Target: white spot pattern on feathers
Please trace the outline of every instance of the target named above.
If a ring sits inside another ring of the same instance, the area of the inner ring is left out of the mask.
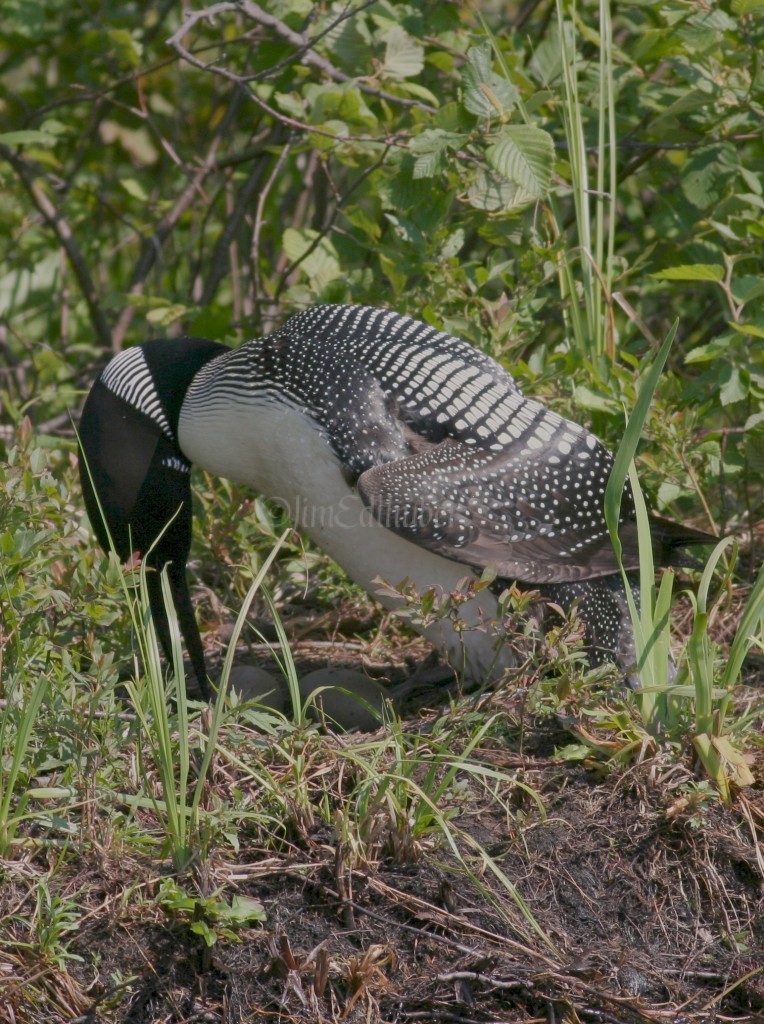
[[[440,541],[446,535],[454,548],[465,547],[476,531],[499,538],[507,547],[554,539],[558,557],[564,562],[606,535],[601,503],[613,458],[593,435],[525,396],[505,369],[467,343],[408,317],[371,307],[327,305],[311,308],[290,318],[273,336],[252,341],[199,371],[188,395],[211,408],[242,400],[289,402],[313,419],[346,472],[356,477],[372,467],[392,463],[398,471],[394,506],[389,511],[396,521],[421,527],[428,516],[431,536]],[[418,476],[416,464],[402,461],[414,455],[401,425],[405,424],[435,445],[445,437],[458,443],[448,450],[448,464],[440,472],[429,466],[426,486]],[[499,470],[492,469],[504,452]]]

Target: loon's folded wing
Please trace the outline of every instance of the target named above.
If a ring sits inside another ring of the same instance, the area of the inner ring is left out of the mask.
[[[612,465],[612,454],[590,435],[583,431],[564,461],[555,454],[555,448],[531,451],[513,446],[499,453],[449,440],[408,457],[371,468],[360,476],[358,490],[379,523],[426,549],[479,570],[492,564],[503,577],[536,584],[555,583],[595,578],[620,571],[603,514],[604,492]],[[635,569],[639,564],[638,540],[631,493],[624,491],[620,529],[624,568]],[[702,533],[656,520],[655,550],[659,557],[664,548],[712,540]]]

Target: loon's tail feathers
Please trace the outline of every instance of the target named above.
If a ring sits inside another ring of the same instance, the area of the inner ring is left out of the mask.
[[[685,524],[679,523],[656,516],[651,516],[651,533],[655,557],[659,565],[669,564],[682,567],[697,567],[698,559],[680,549],[701,545],[716,545],[720,538]]]

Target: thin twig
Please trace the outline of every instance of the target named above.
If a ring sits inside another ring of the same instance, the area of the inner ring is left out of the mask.
[[[301,255],[284,269],[275,293],[275,301],[279,298],[290,276],[294,271],[316,248],[331,229],[342,207],[356,190],[371,173],[383,164],[389,150],[389,145],[377,161],[364,170],[343,195],[337,199],[333,210],[327,222],[311,243]]]
[[[43,435],[47,434],[59,437],[70,437],[74,436],[74,432],[71,426],[71,415],[69,411],[64,412],[40,424],[35,424],[35,432],[39,435]],[[9,425],[0,425],[0,439],[11,440],[15,437],[18,427],[16,424]],[[63,429],[66,425],[69,429]]]
[[[250,80],[257,80],[270,78],[277,72],[301,59],[305,53],[313,49],[320,40],[332,32],[342,22],[354,17],[362,11],[375,4],[378,0],[366,0],[354,8],[348,6],[344,12],[339,15],[322,30],[307,40],[304,45],[296,50],[293,54],[274,65],[251,76]]]
[[[368,135],[340,134],[292,118],[276,110],[254,93],[249,93],[250,98],[266,113],[286,126],[293,129],[327,138],[336,142],[357,141],[389,146],[410,138],[412,132],[399,132],[392,135],[382,135],[378,136]]]
[[[253,271],[252,284],[255,295],[261,294],[260,267],[260,240],[264,217],[265,204],[291,150],[293,140],[289,139],[279,153],[269,177],[259,195],[256,210],[251,246],[250,258]]]
[[[175,47],[180,56],[196,67],[203,71],[217,74],[241,87],[249,98],[265,113],[290,129],[321,136],[337,142],[350,141],[369,142],[375,144],[391,145],[408,138],[411,132],[404,132],[382,136],[340,134],[296,119],[277,110],[255,93],[246,88],[247,76],[241,76],[217,66],[213,63],[205,63],[199,60],[181,44],[178,38],[184,34],[185,24],[167,43]],[[194,23],[202,17],[209,17],[221,9],[230,9],[238,6],[227,3],[221,3],[194,13],[188,21]],[[362,83],[358,82],[359,88],[363,88]],[[383,97],[391,100],[395,97]]]

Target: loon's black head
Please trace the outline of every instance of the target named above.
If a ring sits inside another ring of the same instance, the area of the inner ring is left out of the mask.
[[[79,426],[81,479],[87,512],[95,532],[105,551],[112,545],[123,562],[136,552],[149,557],[149,565],[158,571],[170,562],[169,576],[181,629],[204,696],[209,695],[200,637],[192,609],[185,574],[191,538],[190,464],[178,447],[177,430],[181,406],[193,378],[202,366],[228,349],[219,343],[193,338],[157,340],[121,352],[106,367],[88,394]],[[169,634],[158,572],[148,574],[152,610],[162,644],[169,658]]]

